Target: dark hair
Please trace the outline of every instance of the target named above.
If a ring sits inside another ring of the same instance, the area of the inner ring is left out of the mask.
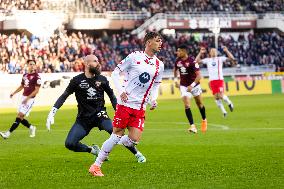
[[[28,65],[30,62],[34,62],[36,65],[36,61],[33,59],[28,59],[27,62]]]
[[[178,46],[179,49],[183,49],[187,51],[188,50],[188,46],[184,44]]]
[[[161,37],[161,35],[159,33],[155,32],[150,32],[146,33],[146,34],[143,40],[143,44],[146,45],[146,42],[149,40],[154,38],[158,36]]]

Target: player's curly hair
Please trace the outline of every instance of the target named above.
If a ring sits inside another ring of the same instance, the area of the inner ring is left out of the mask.
[[[146,34],[143,40],[144,47],[145,46],[147,41],[154,38],[158,36],[161,38],[163,37],[157,32],[152,31],[147,33]]]

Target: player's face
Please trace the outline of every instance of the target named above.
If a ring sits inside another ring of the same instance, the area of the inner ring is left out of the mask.
[[[215,48],[211,48],[210,51],[210,57],[216,57],[217,55],[217,50]]]
[[[101,71],[101,66],[97,57],[95,56],[91,57],[88,61],[87,64],[89,68],[89,71],[94,74],[99,75]]]
[[[182,49],[178,48],[176,53],[178,58],[183,58],[184,57],[186,53],[184,49]]]
[[[36,71],[37,67],[35,62],[33,61],[29,61],[28,66],[28,72],[31,73]]]
[[[162,46],[162,40],[160,36],[156,36],[155,38],[149,40],[148,43],[149,47],[155,52],[159,52],[161,50]]]

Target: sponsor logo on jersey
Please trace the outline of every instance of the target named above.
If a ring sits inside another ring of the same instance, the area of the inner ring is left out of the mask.
[[[86,81],[84,80],[83,79],[79,85],[80,88],[84,89],[85,88],[89,88],[89,84],[84,82]]]
[[[139,77],[139,81],[144,84],[148,82],[149,82],[150,78],[150,74],[146,72],[142,73]]]
[[[213,62],[211,63],[213,67],[214,66],[216,65],[216,62]]]
[[[187,74],[187,71],[185,67],[180,67],[180,70],[181,74]]]
[[[96,94],[96,89],[95,89],[91,87],[87,90],[88,93],[86,94],[90,96],[88,97],[86,98],[88,99],[95,99],[95,97],[94,97]]]
[[[96,87],[100,87],[101,86],[101,82],[100,81],[96,81],[95,84]]]

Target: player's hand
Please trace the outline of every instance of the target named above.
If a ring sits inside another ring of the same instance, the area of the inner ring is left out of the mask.
[[[178,88],[180,87],[180,84],[177,82],[175,82],[175,87]]]
[[[151,105],[150,110],[154,110],[157,106],[158,104],[156,100],[155,100],[151,102]]]
[[[188,92],[191,92],[193,88],[192,86],[188,86],[187,89]]]
[[[120,96],[121,100],[125,103],[127,102],[128,98],[127,94],[125,93],[127,92],[123,92]]]
[[[54,124],[54,117],[51,115],[49,115],[46,122],[46,127],[48,131],[50,131],[51,125]]]
[[[46,127],[48,131],[50,131],[51,125],[54,124],[54,117],[58,109],[54,107],[53,107],[49,113],[48,118],[47,116]]]

